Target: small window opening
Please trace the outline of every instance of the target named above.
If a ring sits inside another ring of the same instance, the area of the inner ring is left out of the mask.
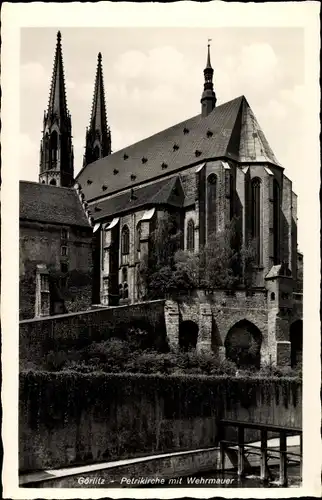
[[[113,172],[114,175],[118,174],[119,171],[116,169],[114,169]]]

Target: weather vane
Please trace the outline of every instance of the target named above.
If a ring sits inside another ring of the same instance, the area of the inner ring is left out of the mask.
[[[210,38],[208,38],[208,45],[210,45],[210,42],[213,40]]]

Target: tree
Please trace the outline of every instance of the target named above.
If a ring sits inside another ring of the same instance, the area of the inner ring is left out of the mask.
[[[159,298],[175,294],[179,291],[188,291],[199,287],[211,289],[220,288],[233,289],[241,285],[251,287],[253,267],[255,260],[255,248],[252,242],[243,245],[240,239],[238,225],[239,221],[236,217],[231,220],[224,230],[211,234],[206,245],[197,252],[185,251],[179,249],[181,233],[177,229],[170,215],[158,221],[157,227],[151,235],[150,253],[141,263],[140,270],[141,278],[144,282],[149,298]]]
[[[163,298],[168,292],[171,287],[172,274],[175,269],[175,265],[174,256],[180,244],[181,233],[178,229],[175,215],[166,213],[157,220],[155,229],[151,233],[149,243],[149,254],[144,256],[140,264],[139,277],[140,284],[139,288],[144,289],[148,295],[148,298]]]

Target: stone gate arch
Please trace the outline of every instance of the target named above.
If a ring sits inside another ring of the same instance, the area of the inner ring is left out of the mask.
[[[291,353],[291,368],[301,364],[302,362],[303,338],[303,320],[299,319],[295,321],[290,325],[290,331]]]
[[[262,335],[257,326],[245,319],[243,319],[234,324],[227,333],[224,344],[226,358],[234,362],[237,366],[242,367],[252,366],[258,368],[260,367],[260,355],[262,340]]]
[[[198,324],[191,320],[187,320],[181,322],[179,326],[179,347],[186,351],[191,349],[195,349],[197,345],[199,329]]]

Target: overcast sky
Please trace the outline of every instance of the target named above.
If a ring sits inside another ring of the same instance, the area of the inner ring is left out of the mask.
[[[212,38],[211,57],[214,70],[214,84],[219,104],[245,94],[278,159],[296,183],[296,164],[301,162],[301,148],[293,146],[301,144],[303,118],[302,114],[305,105],[304,72],[304,34],[301,28],[273,28],[269,29],[255,28],[178,29],[120,28],[66,28],[61,30],[68,106],[72,116],[73,140],[75,155],[75,174],[81,169],[86,127],[89,121],[98,51],[102,51],[104,76],[109,124],[111,128],[113,152],[200,112],[200,99],[203,87],[203,71],[206,61],[207,37]],[[43,112],[47,105],[56,39],[57,28],[24,28],[21,33],[21,179],[38,180],[39,158],[39,144],[41,136]]]
[[[85,129],[89,122],[98,52],[102,52],[108,119],[111,130],[113,152],[200,112],[200,99],[203,87],[203,71],[206,61],[207,38],[211,38],[211,59],[214,70],[214,85],[218,100],[217,105],[241,95],[245,95],[257,118],[276,156],[294,183],[294,188],[297,192],[300,186],[299,169],[305,158],[304,129],[304,116],[306,104],[304,78],[304,30],[300,28],[65,28],[61,29],[68,106],[72,116],[73,138],[75,157],[75,176],[81,168],[85,139]],[[39,153],[43,115],[48,101],[54,54],[56,43],[57,28],[25,28],[21,29],[20,88],[20,179],[38,181]]]

